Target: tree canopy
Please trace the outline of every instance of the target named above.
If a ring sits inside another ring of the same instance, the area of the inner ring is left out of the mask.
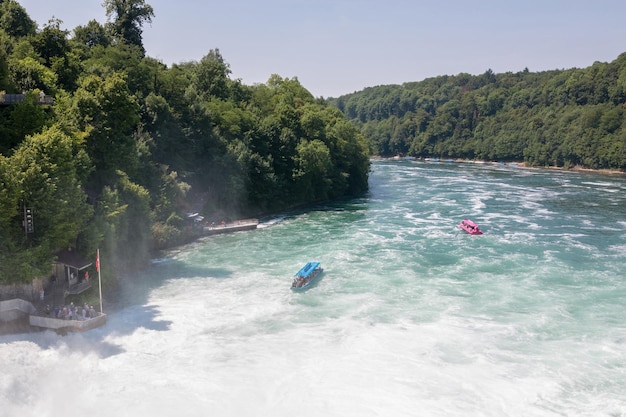
[[[506,161],[522,161],[532,166],[582,167],[600,169],[626,170],[626,53],[610,63],[597,62],[588,68],[549,71],[534,73],[527,70],[516,73],[495,74],[491,69],[480,75],[459,74],[455,76],[439,76],[418,82],[374,87],[328,101],[343,112],[371,141],[374,153],[385,156],[404,155],[419,157],[459,158]]]
[[[56,252],[69,247],[90,258],[99,247],[112,279],[116,272],[142,267],[155,250],[184,242],[190,236],[185,218],[187,211],[200,211],[208,220],[237,219],[365,192],[368,186],[369,148],[364,136],[337,109],[312,96],[297,79],[272,75],[266,84],[248,86],[230,76],[230,67],[218,49],[209,50],[202,59],[167,66],[144,53],[140,28],[154,17],[153,8],[141,0],[106,0],[103,5],[110,20],[104,25],[92,20],[70,32],[61,29],[61,20],[51,19],[40,30],[16,0],[0,2],[0,89],[0,193],[0,284],[23,282],[48,275]],[[32,214],[34,227],[29,230],[24,223],[26,209]],[[21,101],[8,105],[2,97],[19,94]],[[53,105],[42,98],[54,96]]]
[[[145,51],[143,47],[142,34],[142,28],[144,23],[151,23],[154,12],[152,7],[143,0],[104,0],[103,6],[105,7],[106,14],[110,21],[110,28],[111,32],[115,38],[130,45],[138,46],[143,54]]]

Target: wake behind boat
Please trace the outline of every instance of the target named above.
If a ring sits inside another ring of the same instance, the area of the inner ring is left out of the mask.
[[[317,280],[323,271],[323,269],[320,262],[309,262],[303,266],[295,275],[292,282],[291,289],[296,291],[300,290],[304,290],[311,287]]]
[[[483,233],[479,228],[477,224],[472,221],[468,219],[464,219],[459,223],[459,227],[468,233],[472,235],[482,235]]]

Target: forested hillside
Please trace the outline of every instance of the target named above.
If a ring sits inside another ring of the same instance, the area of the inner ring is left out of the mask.
[[[92,259],[98,247],[109,274],[145,265],[153,250],[184,241],[186,226],[184,216],[189,209],[201,212],[208,220],[235,219],[360,193],[368,188],[369,150],[363,135],[338,109],[313,96],[296,80],[274,75],[264,84],[248,86],[230,76],[230,68],[218,49],[208,50],[203,59],[168,66],[147,55],[142,43],[142,27],[158,13],[142,0],[104,0],[108,21],[105,25],[93,20],[70,31],[61,29],[62,21],[53,19],[39,26],[16,0],[0,0],[0,284],[23,282],[48,275],[56,252],[69,247]],[[23,224],[27,212],[32,223]]]
[[[479,76],[464,74],[431,78],[419,82],[373,87],[328,101],[343,112],[372,141],[372,152],[383,156],[404,155],[421,157],[459,158],[506,161],[522,161],[533,166],[583,167],[626,170],[626,131],[625,118],[626,96],[626,52],[610,63],[597,62],[588,68],[550,71],[534,73],[527,70],[516,73],[495,74],[490,70]]]

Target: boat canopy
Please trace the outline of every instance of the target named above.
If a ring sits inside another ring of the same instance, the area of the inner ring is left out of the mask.
[[[304,266],[297,272],[295,276],[298,277],[306,277],[310,275],[320,264],[320,262],[309,262]]]

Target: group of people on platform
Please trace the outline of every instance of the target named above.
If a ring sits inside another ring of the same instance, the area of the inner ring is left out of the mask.
[[[46,315],[50,316],[51,315],[55,318],[67,320],[87,320],[96,317],[97,315],[96,311],[93,306],[86,303],[82,306],[76,306],[73,302],[68,305],[62,307],[58,306],[51,310],[49,305],[46,305],[45,309]]]
[[[211,222],[209,228],[212,229],[216,228],[216,224],[213,220],[213,222]],[[219,223],[219,227],[224,227],[226,226],[226,222],[223,220]]]

